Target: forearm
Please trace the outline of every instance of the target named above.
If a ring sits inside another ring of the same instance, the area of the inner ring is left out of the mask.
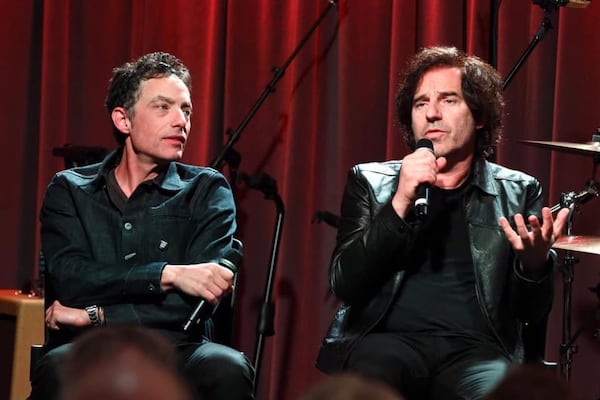
[[[338,244],[332,258],[332,263],[330,269],[330,281],[332,289],[339,298],[348,304],[364,301],[396,272],[402,268],[401,261],[408,255],[413,239],[413,231],[411,226],[397,216],[391,204],[386,204],[372,220],[362,224],[349,222],[347,227],[342,226],[338,235]]]
[[[164,262],[157,262],[134,266],[125,266],[118,264],[111,264],[95,262],[84,257],[65,254],[50,254],[46,262],[47,269],[46,274],[46,284],[55,295],[63,304],[74,307],[83,307],[93,304],[112,304],[129,301],[129,299],[141,296],[157,296],[161,294],[160,279]]]
[[[554,279],[556,268],[555,252],[551,252],[549,259],[543,269],[544,273],[538,276],[534,279],[522,273],[519,261],[515,260],[512,277],[510,297],[513,311],[520,320],[534,322],[546,316],[550,310],[552,306],[554,295]]]
[[[107,326],[118,324],[131,324],[155,327],[161,326],[166,328],[170,327],[175,329],[179,328],[186,318],[191,312],[194,305],[197,304],[198,300],[177,292],[172,292],[163,295],[161,301],[140,303],[126,303],[103,306],[104,320]]]
[[[513,266],[513,289],[512,298],[514,311],[521,320],[534,322],[546,316],[552,307],[554,295],[554,278],[557,266],[556,252],[548,247],[540,246],[540,251],[530,252],[540,254],[535,257],[527,257],[523,254],[515,259]],[[533,185],[529,186],[527,206],[523,215],[534,215],[537,217],[528,221],[533,224],[543,219],[542,194],[542,187],[536,180]],[[541,234],[534,242],[545,240]],[[545,221],[546,226],[552,225],[552,221]],[[545,210],[546,214],[549,215],[549,210]],[[545,230],[540,227],[541,231]]]

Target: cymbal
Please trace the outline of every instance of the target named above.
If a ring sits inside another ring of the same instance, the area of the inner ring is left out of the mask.
[[[575,143],[558,141],[548,141],[526,140],[521,140],[519,142],[536,146],[540,147],[544,147],[561,151],[587,154],[590,155],[600,154],[600,142]]]
[[[600,237],[588,236],[562,236],[557,239],[552,247],[557,249],[568,250],[587,253],[600,255]]]

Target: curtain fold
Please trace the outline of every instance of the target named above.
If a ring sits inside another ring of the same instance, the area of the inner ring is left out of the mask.
[[[63,168],[63,160],[52,155],[52,149],[68,144],[114,148],[111,124],[103,105],[112,68],[150,51],[166,50],[178,56],[192,71],[194,107],[191,136],[183,161],[209,166],[228,139],[227,132],[239,127],[265,90],[269,92],[246,126],[235,148],[242,155],[238,173],[253,176],[263,172],[273,177],[286,209],[272,300],[276,305],[274,336],[266,339],[259,382],[259,399],[295,399],[322,376],[313,367],[316,352],[337,303],[328,289],[327,267],[335,239],[335,229],[312,218],[319,211],[338,212],[348,169],[356,163],[402,157],[408,151],[400,136],[395,119],[394,99],[405,61],[421,47],[431,45],[453,45],[488,60],[493,0],[338,0],[293,59],[274,88],[267,88],[275,76],[274,67],[281,68],[331,1],[280,0],[31,0],[4,4],[0,20],[4,35],[0,41],[5,58],[2,103],[3,185],[6,189],[2,201],[2,247],[6,266],[0,270],[0,285],[15,288],[36,274],[36,251],[39,247],[37,216],[45,188],[52,175]],[[540,7],[524,0],[503,0],[498,19],[498,70],[506,78],[547,16],[552,26],[505,90],[508,114],[496,161],[523,170],[541,179],[549,206],[559,201],[561,192],[582,189],[593,174],[593,155],[576,155],[525,145],[522,140],[588,142],[600,124],[600,34],[596,25],[600,17],[600,3],[581,9],[564,7],[546,16]],[[264,297],[275,223],[275,205],[261,193],[237,181],[235,171],[226,167],[223,172],[232,182],[239,213],[239,236],[245,243],[245,260],[241,271],[235,344],[253,359],[258,309]],[[600,394],[600,382],[592,376],[600,351],[589,329],[581,337],[580,351],[575,356],[572,382],[583,395]],[[587,288],[598,283],[598,256],[583,256],[577,267],[573,303],[575,326],[597,302]],[[597,201],[592,201],[574,219],[576,234],[599,235]],[[557,360],[560,338],[562,297],[560,275],[549,334],[548,351]]]

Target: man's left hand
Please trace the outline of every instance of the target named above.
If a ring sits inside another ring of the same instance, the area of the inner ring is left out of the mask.
[[[527,227],[524,217],[520,214],[514,215],[514,219],[516,230],[512,228],[507,218],[503,217],[499,218],[499,222],[507,238],[518,257],[520,261],[525,275],[532,278],[539,277],[543,272],[544,265],[548,259],[549,252],[552,246],[561,233],[566,223],[567,218],[569,214],[569,209],[565,208],[561,209],[554,220],[551,211],[547,206],[542,209],[542,225],[536,216],[530,215],[527,220],[531,228],[530,231]]]

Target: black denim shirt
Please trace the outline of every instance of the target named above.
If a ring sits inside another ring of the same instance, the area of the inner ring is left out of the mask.
[[[117,150],[99,164],[62,171],[53,178],[47,189],[41,211],[41,227],[42,250],[46,260],[46,305],[50,305],[56,298],[65,306],[81,308],[91,305],[104,306],[106,324],[139,324],[156,329],[174,342],[184,342],[199,339],[199,332],[193,332],[190,337],[181,331],[181,325],[199,300],[178,291],[162,292],[160,282],[162,270],[166,264],[187,264],[216,261],[230,249],[236,227],[234,202],[231,190],[225,178],[216,170],[171,162],[163,173],[156,178],[141,184],[129,198],[122,212],[111,202],[107,189],[108,174],[119,162],[121,151]],[[47,343],[51,347],[70,341],[77,332],[68,330],[51,331]]]

